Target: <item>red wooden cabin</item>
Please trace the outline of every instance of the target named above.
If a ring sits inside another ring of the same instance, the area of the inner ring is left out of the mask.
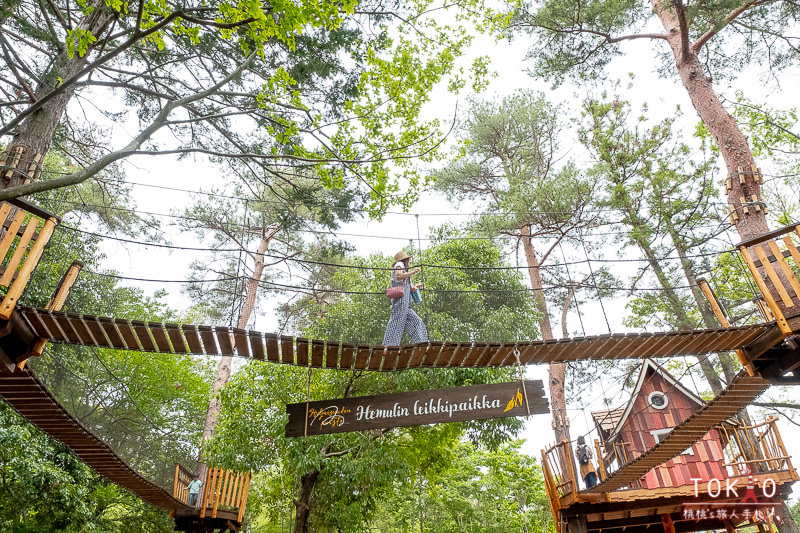
[[[699,410],[705,402],[652,360],[646,360],[642,366],[630,401],[625,407],[611,411],[591,412],[608,458],[613,462],[626,463],[654,446],[678,424]],[[692,484],[695,477],[707,481],[713,478],[723,479],[728,477],[723,449],[727,441],[717,429],[712,429],[699,441],[674,459],[650,471],[641,481],[640,488],[649,489],[680,486]]]

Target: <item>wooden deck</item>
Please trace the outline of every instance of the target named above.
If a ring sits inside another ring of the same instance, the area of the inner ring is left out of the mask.
[[[707,483],[698,483],[698,498],[693,485],[655,489],[629,489],[600,494],[569,494],[560,499],[561,511],[560,515],[561,529],[574,518],[584,517],[586,521],[586,531],[601,531],[605,533],[639,533],[661,531],[663,516],[668,515],[674,524],[676,531],[697,531],[725,529],[725,522],[721,520],[698,520],[686,518],[683,509],[692,508],[716,509],[723,508],[735,508],[741,501],[749,476],[740,476],[729,479],[736,481],[737,497],[709,498]],[[759,503],[779,502],[791,492],[791,483],[799,479],[794,469],[766,474],[759,474],[754,489]],[[763,495],[763,480],[767,477],[773,478],[778,488],[774,496],[768,498]]]

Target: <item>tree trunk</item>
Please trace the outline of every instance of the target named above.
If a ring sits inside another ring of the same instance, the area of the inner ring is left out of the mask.
[[[524,225],[519,228],[529,272],[530,282],[536,306],[540,314],[540,328],[542,340],[553,340],[553,336],[551,324],[546,301],[542,286],[540,266],[531,237],[531,230],[530,225]],[[566,407],[565,382],[566,363],[550,363],[549,368],[550,377],[549,384],[554,433],[557,442],[564,440],[570,440]]]
[[[200,444],[200,455],[198,465],[198,475],[202,481],[206,482],[207,467],[202,456],[202,446],[213,434],[218,418],[221,407],[219,394],[221,390],[230,379],[232,356],[223,356],[220,360],[213,385],[211,397],[209,401]],[[254,256],[254,265],[252,274],[247,284],[245,292],[245,301],[235,327],[242,329],[246,327],[254,308],[259,284],[264,272],[264,255],[271,240],[279,229],[279,225],[272,225],[263,232],[258,248]],[[202,504],[198,500],[198,505]]]
[[[294,531],[296,533],[308,533],[308,519],[310,514],[313,492],[320,470],[314,469],[301,476],[299,493],[295,503],[296,509]]]
[[[749,144],[731,115],[727,112],[714,91],[710,78],[705,75],[699,58],[689,47],[689,35],[684,34],[677,12],[672,3],[650,0],[668,35],[667,39],[674,56],[678,73],[694,107],[702,121],[713,137],[725,162],[728,174],[732,176],[731,187],[728,191],[728,203],[732,205],[738,216],[735,225],[740,236],[744,240],[758,236],[769,231],[763,210],[757,210],[752,206],[747,209],[747,214],[742,208],[742,197],[747,203],[754,200],[761,201],[760,186],[751,173],[755,163]],[[737,176],[740,167],[745,173]]]
[[[26,171],[33,158],[38,154],[43,158],[49,149],[55,132],[74,93],[74,85],[54,97],[41,108],[24,119],[18,126],[10,143],[5,149],[11,153],[20,148],[25,149],[16,168]],[[43,83],[36,86],[33,92],[37,101],[58,87],[59,81],[71,78],[89,63],[92,48],[82,58],[76,53],[70,58],[65,47],[56,57],[51,68],[42,77]],[[92,13],[82,19],[77,27],[92,33],[100,41],[116,15],[113,9],[108,8],[103,0],[90,0],[87,5],[93,9]],[[0,187],[7,188],[25,183],[25,176],[17,171],[8,183],[2,180]],[[41,168],[41,159],[37,168]]]

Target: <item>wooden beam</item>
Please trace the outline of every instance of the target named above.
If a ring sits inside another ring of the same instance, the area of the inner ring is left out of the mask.
[[[708,283],[704,278],[697,278],[697,281],[704,295],[708,301],[720,325],[726,328],[732,326],[722,309],[715,293]],[[742,349],[734,349],[737,357],[742,365],[747,371],[750,376],[756,376],[755,370]]]
[[[77,279],[80,272],[84,265],[79,261],[74,261],[70,266],[57,285],[53,296],[44,308],[49,311],[60,311],[65,303],[70,291]],[[30,353],[34,356],[40,356],[48,340],[40,337],[36,342]]]

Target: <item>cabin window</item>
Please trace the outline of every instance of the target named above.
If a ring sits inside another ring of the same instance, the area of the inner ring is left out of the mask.
[[[667,428],[663,429],[649,431],[654,438],[657,445],[663,440],[672,432],[673,428]],[[682,452],[682,455],[689,455],[693,456],[694,454],[692,445]]]
[[[663,409],[667,407],[668,403],[668,398],[665,393],[659,391],[655,391],[650,393],[648,397],[648,404],[652,407],[658,409]]]

